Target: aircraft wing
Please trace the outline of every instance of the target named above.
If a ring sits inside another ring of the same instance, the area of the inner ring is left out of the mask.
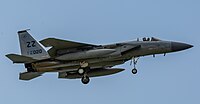
[[[46,38],[48,39],[41,40],[40,43],[46,47],[53,47],[48,51],[51,56],[54,56],[56,51],[61,49],[74,48],[78,47],[91,46],[96,46],[96,45],[84,43],[76,42],[72,41],[64,40],[53,38]]]

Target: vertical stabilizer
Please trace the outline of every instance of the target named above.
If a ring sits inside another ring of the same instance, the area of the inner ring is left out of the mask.
[[[32,57],[34,59],[39,59],[37,60],[49,58],[49,55],[45,49],[26,31],[28,30],[22,30],[24,31],[18,31],[19,41],[20,42],[21,54],[24,56]]]

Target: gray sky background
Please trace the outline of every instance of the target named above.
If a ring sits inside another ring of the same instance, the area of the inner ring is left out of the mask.
[[[0,54],[0,101],[1,104],[57,104],[69,103],[76,104],[84,103],[93,104],[120,104],[124,103],[147,104],[200,104],[200,85],[199,81],[200,77],[199,61],[200,45],[200,0],[0,0]],[[181,52],[168,54],[164,57],[163,55],[157,55],[156,59],[151,56],[144,57],[140,59],[137,66],[138,70],[138,75],[131,75],[131,67],[129,62],[118,67],[127,69],[124,72],[114,75],[96,78],[92,78],[89,85],[84,85],[78,80],[69,80],[57,79],[57,73],[52,73],[46,74],[41,77],[28,82],[18,80],[18,73],[25,71],[23,65],[13,65],[11,61],[6,58],[4,54],[13,53],[20,53],[17,32],[18,30],[31,28],[31,33],[35,39],[40,40],[50,37],[53,37],[97,44],[103,44],[136,39],[137,37],[152,36],[168,40],[174,40],[194,44],[194,48]]]

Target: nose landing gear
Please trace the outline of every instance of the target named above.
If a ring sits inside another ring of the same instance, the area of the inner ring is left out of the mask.
[[[134,66],[134,68],[132,70],[132,74],[137,74],[137,72],[136,65],[139,59],[139,57],[137,58],[133,57],[131,61],[131,65],[130,63],[131,66],[133,62]]]

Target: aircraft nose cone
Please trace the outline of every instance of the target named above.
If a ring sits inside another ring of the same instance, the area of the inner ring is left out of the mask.
[[[194,46],[189,44],[177,42],[172,42],[171,45],[172,52],[180,51],[183,50],[188,49],[193,47]]]

